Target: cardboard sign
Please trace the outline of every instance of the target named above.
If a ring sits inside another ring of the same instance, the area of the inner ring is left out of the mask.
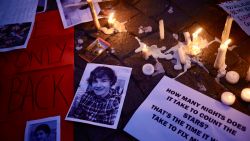
[[[250,1],[248,0],[242,0],[238,1],[230,1],[219,4],[219,6],[223,8],[228,14],[230,14],[243,30],[249,35],[250,35]]]
[[[233,141],[237,140],[244,141],[248,141],[250,137],[250,118],[246,115],[213,99],[178,82],[165,76],[164,76],[147,98],[137,110],[126,126],[124,130],[138,139],[145,141],[153,141],[151,140],[163,141],[167,140],[176,141],[184,140],[191,141]]]
[[[59,115],[63,118],[65,116],[73,98],[73,66],[74,62],[73,58],[74,40],[74,29],[70,29],[64,30],[60,20],[59,12],[52,11],[50,12],[42,13],[37,15],[32,35],[27,49],[17,50],[10,52],[0,54],[0,110],[1,114],[0,119],[1,140],[5,140],[18,141],[24,138],[24,134],[26,121],[49,117]],[[73,125],[67,122],[63,121],[61,122],[62,141],[68,141],[73,140]]]

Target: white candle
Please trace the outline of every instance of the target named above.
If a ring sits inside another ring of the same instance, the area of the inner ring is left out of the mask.
[[[226,22],[224,28],[223,33],[222,31],[221,42],[224,43],[229,37],[229,36],[232,24],[233,18],[229,16],[227,16]]]
[[[148,63],[148,64],[143,65],[142,70],[144,75],[152,75],[154,72],[154,66],[153,65]]]
[[[190,33],[189,32],[185,32],[183,33],[185,40],[186,44],[189,45],[190,45],[191,41]]]
[[[181,45],[179,45],[179,47],[177,51],[178,53],[181,64],[186,64],[186,55],[184,49],[183,51],[183,46]]]
[[[87,0],[87,2],[90,7],[91,14],[95,25],[98,30],[101,28],[99,27],[101,27],[96,13],[92,0]]]
[[[221,96],[221,100],[223,103],[227,105],[231,105],[235,102],[236,98],[234,94],[230,92],[223,92]]]
[[[246,81],[250,81],[250,65],[246,76]]]
[[[241,96],[242,100],[247,101],[245,102],[250,102],[250,88],[244,88],[241,92]]]
[[[217,53],[216,59],[214,63],[214,68],[218,69],[222,68],[225,64],[226,56],[226,51],[227,53],[228,44],[232,41],[229,39],[223,43],[221,43],[220,47],[218,49],[218,55]]]
[[[234,84],[238,83],[240,77],[238,73],[234,71],[229,71],[228,73],[227,71],[226,77],[225,77],[227,81],[228,82],[232,84]]]
[[[115,21],[114,14],[115,13],[111,13],[109,16],[108,20],[108,24],[110,28],[113,27]]]
[[[149,57],[149,50],[147,46],[148,45],[144,45],[142,48],[142,54],[144,59],[147,60]]]
[[[164,39],[164,22],[162,18],[159,22],[159,29],[160,39]]]

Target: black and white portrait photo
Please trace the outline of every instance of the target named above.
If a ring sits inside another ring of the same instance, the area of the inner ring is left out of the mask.
[[[84,72],[80,83],[66,118],[66,120],[92,124],[94,125],[101,126],[114,129],[117,128],[118,123],[122,107],[126,93],[131,72],[131,68],[109,65],[97,64],[89,63],[86,67]]]
[[[60,117],[58,116],[54,116],[56,117],[52,117],[35,120],[27,121],[26,125],[25,134],[25,141],[60,141]]]

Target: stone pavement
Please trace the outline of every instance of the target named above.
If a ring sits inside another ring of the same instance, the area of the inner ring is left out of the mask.
[[[167,50],[178,43],[172,36],[173,33],[180,35],[185,31],[192,33],[200,26],[204,29],[200,35],[209,41],[213,40],[216,37],[220,38],[225,24],[227,13],[217,5],[220,1],[216,0],[123,0],[119,0],[110,7],[109,3],[104,3],[100,4],[103,9],[110,8],[115,11],[115,18],[121,22],[127,21],[126,26],[127,32],[108,35],[96,31],[92,22],[79,25],[75,27],[76,30],[75,35],[76,43],[79,38],[84,39],[84,48],[97,37],[101,37],[111,43],[115,51],[114,53],[106,52],[97,58],[94,63],[110,64],[131,67],[133,68],[132,75],[130,81],[121,116],[117,130],[110,129],[79,123],[75,123],[75,140],[98,141],[121,141],[136,140],[122,130],[135,111],[159,81],[163,75],[173,78],[183,71],[177,71],[173,69],[173,62],[167,60],[159,59],[167,73],[154,76],[144,76],[141,70],[142,66],[146,63],[156,64],[155,60],[152,57],[147,60],[143,59],[140,53],[134,53],[134,50],[140,46],[135,38],[135,35],[148,45],[166,46]],[[224,78],[221,80],[222,86],[216,83],[214,79],[218,73],[213,67],[219,43],[215,43],[203,50],[199,56],[202,62],[209,71],[209,73],[202,68],[195,64],[183,75],[177,78],[178,81],[208,96],[220,101],[221,92],[230,91],[236,95],[236,102],[231,106],[246,114],[250,115],[250,107],[249,103],[243,102],[240,97],[240,93],[243,88],[250,86],[244,79],[248,68],[250,64],[250,50],[248,46],[250,43],[250,39],[240,27],[233,21],[230,37],[233,44],[239,46],[232,51],[227,51],[227,58],[226,62],[228,71],[232,70],[237,71],[240,75],[240,82],[234,85],[227,83]],[[77,88],[87,62],[82,59],[78,56],[79,51],[75,51],[75,92]],[[164,19],[165,27],[165,40],[159,40],[159,34],[158,23],[159,19]],[[139,26],[152,26],[153,31],[146,34],[138,34],[138,30]],[[107,19],[101,19],[101,26],[107,26]],[[206,91],[200,89],[200,84],[205,86]],[[171,6],[173,9],[173,13],[167,12]]]

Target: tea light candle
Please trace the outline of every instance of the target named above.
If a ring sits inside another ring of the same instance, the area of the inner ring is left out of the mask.
[[[159,29],[160,35],[160,39],[164,39],[164,22],[162,18],[159,22]]]
[[[227,81],[228,82],[232,84],[234,84],[238,83],[240,77],[238,73],[234,71],[230,71],[226,73],[226,77],[225,77]]]
[[[144,64],[142,68],[143,74],[146,75],[152,75],[154,72],[154,66],[152,64],[146,63],[148,64]]]
[[[111,13],[109,16],[108,20],[108,24],[110,28],[113,27],[115,21],[114,17],[114,13]]]
[[[87,0],[87,2],[90,7],[91,14],[95,25],[98,30],[101,28],[99,27],[101,27],[96,13],[93,2],[91,1],[93,0]]]
[[[235,102],[236,98],[234,94],[230,92],[223,92],[221,96],[221,100],[223,103],[227,105],[231,105]]]
[[[250,102],[250,88],[244,88],[241,92],[241,96],[242,100],[247,101],[245,102]]]
[[[147,45],[144,45],[142,48],[142,54],[144,59],[147,60],[149,57],[149,51]]]
[[[250,67],[249,67],[246,77],[246,81],[250,81]]]
[[[224,43],[229,37],[229,36],[232,24],[233,18],[229,16],[227,16],[226,22],[224,28],[223,33],[222,31],[221,42]]]
[[[231,39],[226,40],[223,44],[222,42],[220,46],[218,49],[218,53],[216,57],[216,59],[214,63],[214,68],[218,69],[222,68],[225,64],[226,57],[226,53],[227,51],[228,45],[231,41]]]

